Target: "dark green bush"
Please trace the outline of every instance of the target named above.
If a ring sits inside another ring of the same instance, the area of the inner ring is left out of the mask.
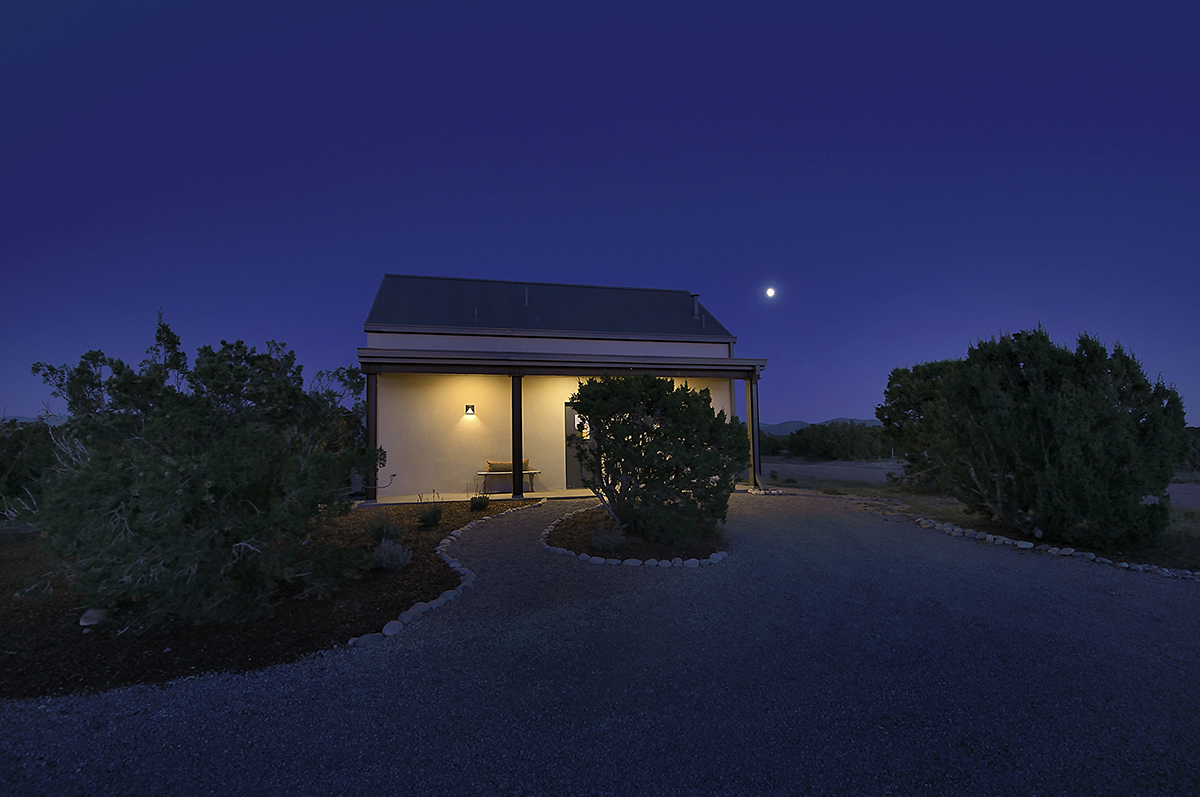
[[[584,470],[584,485],[593,490],[615,521],[633,534],[655,541],[684,542],[713,535],[718,521],[724,520],[737,475],[748,465],[749,445],[745,423],[726,419],[724,412],[714,413],[708,389],[693,392],[685,384],[675,388],[671,380],[642,375],[588,379],[569,402],[585,423],[585,432],[569,439]]]
[[[419,513],[419,521],[423,527],[432,527],[438,525],[441,521],[443,513],[443,507],[440,505],[433,505]]]
[[[903,479],[950,490],[973,511],[993,516],[1014,529],[1059,541],[1100,546],[1153,539],[1170,521],[1170,499],[1165,491],[1186,448],[1183,406],[1178,393],[1160,380],[1151,384],[1135,357],[1116,344],[1111,354],[1095,339],[1082,334],[1074,351],[1054,345],[1040,328],[977,343],[963,360],[949,360],[893,370],[877,414],[907,462]]]
[[[169,614],[199,622],[248,619],[266,614],[282,596],[324,595],[341,579],[354,577],[365,563],[364,555],[324,543],[318,521],[348,510],[351,471],[369,472],[383,461],[382,452],[365,449],[361,396],[363,380],[355,368],[320,374],[307,392],[293,353],[273,341],[262,354],[240,341],[200,347],[191,369],[174,333],[160,318],[153,346],[137,370],[98,351],[88,352],[75,367],[35,364],[34,369],[68,405],[71,419],[55,433],[59,465],[41,480],[43,494],[34,523],[45,536],[46,546],[89,608],[132,609],[149,621]]]
[[[40,494],[39,480],[51,471],[56,462],[52,430],[44,418],[31,422],[18,422],[15,418],[0,422],[0,519],[16,519],[24,515],[27,520],[30,513],[37,505]]]
[[[470,510],[475,512],[484,511],[488,508],[490,501],[489,495],[475,495],[470,497],[469,502],[469,506]]]

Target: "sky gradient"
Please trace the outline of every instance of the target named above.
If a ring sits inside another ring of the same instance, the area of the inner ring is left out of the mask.
[[[307,372],[354,363],[367,312],[384,272],[690,290],[738,337],[737,355],[768,358],[759,399],[764,422],[872,416],[893,366],[960,356],[974,340],[1043,324],[1057,343],[1070,344],[1084,331],[1134,351],[1150,375],[1175,383],[1189,408],[1200,394],[1200,3],[780,3],[755,5],[702,3],[47,3],[3,4],[0,27],[0,410],[10,416],[64,409],[29,368],[34,361],[74,364],[90,348],[137,363],[151,341],[159,308],[189,352],[222,339],[288,343]]]

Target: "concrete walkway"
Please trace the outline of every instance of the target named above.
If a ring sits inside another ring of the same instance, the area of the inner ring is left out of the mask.
[[[836,496],[734,496],[728,528],[731,557],[701,570],[593,566],[541,550],[536,536],[551,520],[590,501],[551,502],[481,526],[465,536],[455,554],[477,574],[476,589],[380,646],[334,651],[300,663],[242,675],[218,675],[97,695],[0,704],[6,756],[0,758],[0,793],[490,794],[1143,794],[1200,792],[1200,677],[1200,584],[946,538]]]

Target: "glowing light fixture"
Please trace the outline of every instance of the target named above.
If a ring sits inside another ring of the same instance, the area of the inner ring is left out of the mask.
[[[775,294],[775,289],[772,287],[768,287],[766,291],[766,296],[769,298],[774,296]]]
[[[467,404],[469,405],[465,405],[465,414],[472,416],[476,414],[475,409],[475,405],[471,405]]]

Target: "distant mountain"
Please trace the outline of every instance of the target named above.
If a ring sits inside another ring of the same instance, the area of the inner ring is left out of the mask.
[[[793,420],[775,424],[760,424],[760,430],[769,434],[777,436],[785,436],[797,430],[813,425],[806,422]],[[878,419],[859,419],[840,417],[822,422],[814,425],[826,425],[834,423],[851,423],[870,426],[883,426]]]
[[[19,423],[30,423],[38,421],[39,417],[19,416],[10,416],[6,417],[0,417],[0,422],[11,420],[15,420]],[[55,426],[65,422],[69,416],[67,415],[49,415],[44,417],[50,425]]]
[[[843,417],[837,418],[821,422],[817,425],[826,425],[836,423],[852,423],[857,425],[876,426],[880,426],[884,425],[879,420],[874,418],[870,419],[859,419]]]
[[[782,423],[772,424],[760,424],[760,431],[777,436],[784,436],[792,432],[810,425],[809,423],[802,421],[787,421]]]

